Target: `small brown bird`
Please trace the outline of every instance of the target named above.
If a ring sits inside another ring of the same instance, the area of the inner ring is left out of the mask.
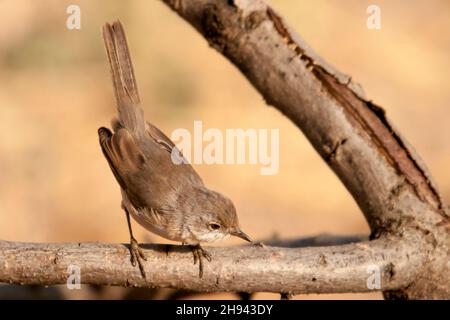
[[[113,173],[121,188],[122,194],[122,207],[126,214],[130,237],[131,262],[134,267],[137,262],[144,279],[145,275],[142,260],[147,260],[132,233],[130,215],[146,229],[165,238],[190,245],[194,258],[194,264],[199,263],[199,276],[203,274],[203,258],[211,261],[211,256],[200,246],[200,242],[210,242],[223,239],[231,235],[250,241],[249,237],[240,229],[234,205],[230,200],[219,193],[208,189],[190,164],[184,161],[180,164],[173,163],[171,155],[174,149],[179,152],[173,142],[156,127],[145,121],[125,34],[122,24],[118,21],[111,24],[105,24],[102,31],[112,76],[118,111],[118,118],[112,121],[113,132],[103,126],[98,130],[100,145]]]

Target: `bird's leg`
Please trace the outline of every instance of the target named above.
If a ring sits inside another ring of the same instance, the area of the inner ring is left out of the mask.
[[[144,279],[146,278],[146,277],[143,265],[142,260],[147,261],[147,260],[136,239],[134,238],[131,225],[130,216],[129,212],[125,206],[123,206],[123,208],[126,214],[127,222],[130,235],[130,246],[131,262],[133,266],[136,266],[136,261],[137,261],[140,271]]]
[[[210,262],[211,260],[211,255],[198,244],[194,245],[190,245],[190,247],[194,257],[194,266],[198,260],[199,264],[199,278],[202,278],[203,274],[203,258]]]

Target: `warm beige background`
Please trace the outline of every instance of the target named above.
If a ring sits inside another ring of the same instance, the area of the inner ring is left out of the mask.
[[[168,133],[179,127],[192,129],[193,120],[203,120],[204,127],[231,128],[280,128],[280,172],[274,176],[259,176],[259,166],[195,166],[209,186],[222,192],[234,200],[244,229],[256,238],[266,238],[276,234],[284,238],[312,235],[324,232],[342,234],[369,232],[366,222],[347,191],[311,147],[299,130],[273,108],[266,106],[261,97],[229,62],[209,47],[205,40],[159,1],[114,1],[0,0],[0,7],[0,188],[0,238],[21,241],[93,241],[126,242],[128,237],[124,214],[120,211],[120,190],[101,153],[97,140],[97,128],[108,123],[115,112],[112,87],[99,29],[104,22],[120,18],[127,31],[147,119]],[[307,1],[273,0],[272,4],[311,45],[332,64],[361,83],[372,100],[385,107],[390,118],[420,153],[432,171],[446,200],[450,201],[450,150],[449,106],[450,1],[375,1],[381,8],[382,30],[376,31],[366,29],[366,7],[374,1],[338,0]],[[69,31],[65,28],[66,8],[71,3],[80,4],[82,12],[82,30]],[[165,242],[134,225],[139,240]],[[380,298],[379,294],[364,295],[318,296],[329,298]],[[259,294],[258,298],[277,297]],[[224,245],[241,242],[229,240]]]

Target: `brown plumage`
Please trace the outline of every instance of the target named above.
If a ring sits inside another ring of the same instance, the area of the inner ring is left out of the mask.
[[[148,230],[168,239],[191,245],[194,255],[194,262],[199,261],[201,277],[203,270],[202,257],[210,259],[209,254],[201,248],[200,243],[223,239],[229,235],[234,235],[250,241],[249,237],[240,230],[234,205],[229,199],[214,191],[207,189],[202,180],[189,163],[175,164],[172,160],[172,151],[176,148],[173,142],[156,127],[145,121],[126,38],[121,22],[103,25],[103,36],[110,67],[116,97],[118,116],[112,123],[114,133],[103,127],[98,130],[100,144],[104,155],[122,191],[122,206],[126,213],[131,239],[130,251],[133,265],[137,262],[144,277],[143,261],[145,258],[132,233],[130,215],[140,224]]]

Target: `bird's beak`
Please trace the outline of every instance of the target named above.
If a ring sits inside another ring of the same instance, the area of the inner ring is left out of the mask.
[[[233,230],[230,234],[234,236],[238,237],[249,242],[252,242],[251,238],[245,233],[241,230],[239,229],[235,229],[237,230]]]

